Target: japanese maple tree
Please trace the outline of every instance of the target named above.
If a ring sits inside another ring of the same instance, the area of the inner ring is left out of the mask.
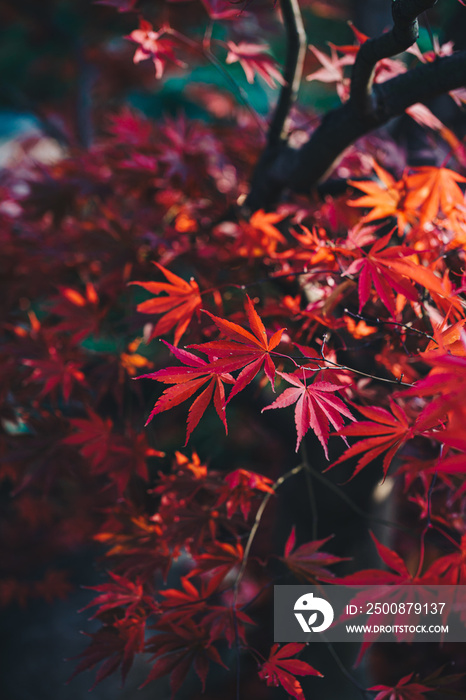
[[[433,669],[408,647],[404,666],[372,664],[378,644],[365,644],[343,663],[332,646],[272,643],[273,583],[456,584],[465,583],[466,501],[466,143],[466,51],[435,35],[446,1],[392,0],[393,27],[373,38],[341,21],[333,41],[308,44],[306,32],[316,41],[312,22],[344,17],[350,4],[344,0],[99,0],[83,10],[69,0],[81,20],[73,56],[54,68],[65,86],[71,74],[77,93],[40,104],[12,89],[11,99],[30,106],[38,125],[32,136],[14,141],[18,149],[0,174],[2,259],[0,476],[5,507],[0,520],[5,550],[0,571],[0,604],[25,606],[29,600],[66,598],[77,583],[63,562],[78,551],[97,554],[100,582],[80,571],[93,621],[72,676],[94,668],[94,686],[113,675],[172,697],[293,697],[297,700],[334,693],[332,663],[342,670],[347,697],[442,700],[444,690],[464,691],[464,660],[453,652]],[[373,510],[372,493],[379,494],[390,487],[389,519]],[[413,129],[421,145],[422,159],[405,146]],[[466,22],[464,3],[451,0],[457,21]],[[166,110],[179,86],[183,109]],[[372,540],[378,555],[370,566],[363,558]],[[328,109],[314,109],[324,89]],[[444,672],[446,662],[457,663],[458,674]],[[52,71],[50,56],[37,64]],[[51,17],[60,3],[49,0]]]

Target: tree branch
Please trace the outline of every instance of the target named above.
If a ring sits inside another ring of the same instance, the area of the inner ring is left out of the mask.
[[[435,5],[437,0],[392,0],[393,28],[378,38],[366,41],[359,50],[353,70],[350,99],[347,103],[327,113],[308,141],[298,149],[290,148],[284,126],[291,105],[295,99],[301,75],[305,36],[297,0],[281,0],[283,16],[288,38],[287,59],[284,74],[288,82],[282,89],[269,129],[267,145],[252,176],[250,191],[242,207],[245,216],[259,209],[269,209],[275,206],[286,189],[303,194],[318,186],[348,147],[358,139],[403,113],[409,107],[418,103],[423,103],[457,88],[466,86],[466,51],[460,51],[448,56],[440,57],[383,83],[373,85],[374,70],[378,61],[404,51],[416,41],[419,31],[417,18],[421,13]]]
[[[373,112],[376,107],[372,88],[376,64],[381,60],[399,54],[414,44],[418,37],[419,27],[417,19],[420,14],[435,5],[438,0],[393,0],[392,9],[392,14],[394,25],[390,31],[374,39],[367,40],[359,49],[353,69],[351,83],[351,92],[350,99],[356,109],[363,115]]]
[[[270,124],[268,136],[268,147],[276,146],[280,141],[287,139],[287,132],[285,125],[291,106],[296,100],[301,81],[307,39],[299,6],[298,0],[281,0],[281,8],[287,36],[287,54],[283,77],[286,82],[282,87],[276,107]]]
[[[424,103],[447,92],[466,85],[466,51],[459,51],[449,56],[440,57],[382,83],[374,85],[372,89],[374,108],[370,113],[362,114],[352,100],[327,113],[308,141],[298,151],[286,146],[276,153],[274,159],[269,155],[268,169],[262,168],[259,181],[253,178],[246,204],[250,211],[275,206],[284,190],[288,189],[297,193],[307,194],[322,181],[348,147],[360,137],[385,124],[391,119],[400,115],[410,106],[417,103]]]
[[[251,180],[251,187],[250,192],[243,206],[244,210],[251,213],[265,206],[262,202],[275,201],[280,197],[281,188],[280,184],[276,193],[271,190],[272,185],[267,176],[280,154],[287,149],[288,132],[286,126],[286,122],[291,106],[296,100],[302,76],[303,64],[307,41],[298,0],[281,0],[281,7],[287,38],[287,54],[283,75],[285,82],[281,89],[278,101],[271,120],[267,137],[267,144],[257,164]]]
[[[359,138],[404,112],[411,105],[425,102],[449,91],[466,85],[466,51],[461,51],[419,66],[412,70],[373,87],[374,109],[370,114],[361,114],[351,100],[340,107],[327,113],[319,126],[313,133],[309,141],[293,153],[287,152],[287,163],[276,163],[274,169],[270,174],[272,178],[280,177],[283,187],[288,187],[296,192],[306,193],[323,178],[346,148]]]

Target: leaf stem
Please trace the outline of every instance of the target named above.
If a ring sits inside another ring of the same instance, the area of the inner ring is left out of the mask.
[[[273,493],[267,492],[260,505],[256,513],[255,520],[248,538],[244,551],[242,563],[234,584],[234,604],[236,608],[236,603],[240,584],[246,568],[248,559],[252,545],[266,507]],[[277,479],[271,487],[274,492],[288,479],[302,471],[305,467],[305,464],[300,464],[287,472]]]
[[[333,366],[330,368],[321,366],[318,359],[308,358],[300,358],[278,353],[272,351],[270,354],[286,358],[293,362],[294,365],[310,371],[318,371],[326,369],[338,369],[348,371],[378,381],[409,387],[414,387],[414,384],[401,381],[403,375],[398,379],[391,379],[380,377],[379,376],[363,372],[354,368],[334,362],[326,358],[322,357],[323,361]],[[301,361],[310,362],[315,361],[317,364],[316,368],[297,365],[296,360]]]
[[[374,323],[378,325],[391,325],[403,328],[405,330],[419,335],[431,341],[435,340],[432,336],[425,332],[415,328],[408,324],[401,323],[376,317],[370,317],[364,316],[358,313],[353,312],[346,308],[345,307],[344,312],[352,317],[360,320],[367,321]]]

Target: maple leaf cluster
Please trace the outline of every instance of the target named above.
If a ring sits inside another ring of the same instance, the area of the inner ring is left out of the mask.
[[[312,649],[301,644],[273,645],[260,631],[270,623],[272,583],[466,584],[466,445],[464,393],[466,386],[466,253],[465,152],[460,139],[425,107],[417,106],[408,114],[452,153],[441,166],[412,166],[399,155],[394,163],[372,135],[344,154],[335,171],[349,186],[338,198],[289,198],[269,211],[247,212],[242,206],[263,142],[263,122],[233,94],[221,118],[222,89],[200,85],[196,97],[210,118],[196,120],[182,113],[153,120],[128,106],[96,113],[98,139],[89,149],[70,148],[55,161],[38,163],[25,144],[23,158],[1,179],[0,230],[2,249],[0,480],[8,497],[0,522],[5,548],[0,576],[0,604],[26,604],[28,599],[64,597],[70,589],[67,573],[55,565],[60,556],[98,546],[108,578],[92,588],[94,617],[101,624],[80,656],[75,673],[96,667],[95,684],[119,670],[124,681],[139,653],[150,659],[143,684],[168,676],[173,697],[188,680],[192,667],[203,690],[208,691],[211,665],[229,677],[244,656],[255,668],[242,677],[254,696],[274,685],[298,700],[324,680],[313,664]],[[204,0],[187,4],[207,22],[224,20],[225,42],[207,31],[201,42],[176,20],[177,0],[168,0],[147,19],[140,17],[138,0],[100,0],[128,18],[136,72],[148,67],[160,90],[168,76],[209,58],[223,70],[242,70],[249,85],[258,77],[272,91],[286,84],[267,45],[242,38],[240,29],[252,13],[256,21],[276,22],[274,4]],[[345,554],[342,534],[318,523],[319,502],[309,498],[315,528],[312,533],[297,518],[285,543],[280,486],[290,478],[300,496],[317,481],[329,485],[328,497],[350,500],[341,481],[366,479],[393,481],[411,541],[391,539],[390,546],[371,536],[384,567],[365,569]],[[330,47],[330,56],[313,46],[308,56],[322,65],[306,78],[335,85],[340,99],[348,100],[348,69],[366,37],[353,28],[355,44]],[[378,698],[421,698],[441,687],[440,675],[411,672],[391,685],[376,684],[367,689]],[[379,83],[407,70],[401,58],[379,61],[373,79]],[[415,49],[411,61],[434,60]],[[362,644],[358,662],[371,645]]]
[[[230,647],[239,642],[247,648],[247,628],[256,623],[231,597],[233,582],[239,581],[240,566],[254,564],[254,560],[245,561],[241,540],[264,494],[274,494],[270,478],[241,469],[226,475],[209,469],[194,452],[190,458],[178,451],[169,474],[160,473],[154,488],[152,514],[141,516],[125,507],[118,513],[113,509],[96,538],[108,547],[107,557],[114,568],[109,582],[93,588],[99,594],[88,606],[98,607],[93,617],[101,619],[104,626],[81,656],[76,673],[102,663],[96,677],[98,683],[120,666],[124,680],[132,664],[135,653],[145,651],[151,653],[153,663],[145,684],[169,673],[172,693],[180,688],[192,663],[204,688],[210,662],[225,666],[220,653],[224,640]],[[332,573],[326,568],[339,562],[339,557],[318,551],[327,540],[308,543],[292,552],[296,537],[294,531],[285,547],[283,563],[292,572],[299,566],[300,575],[309,581],[332,578]],[[259,668],[259,676],[272,685],[280,684],[297,698],[303,698],[301,687],[293,675],[322,675],[306,662],[292,659],[280,663],[279,658],[293,656],[305,645],[290,646],[276,654],[276,648],[272,649],[270,659]],[[163,585],[172,566],[182,553],[190,555],[191,567],[180,580],[181,587],[166,589]],[[143,631],[150,623],[156,634],[145,642]],[[109,644],[103,644],[102,634],[109,638]],[[247,587],[258,588],[251,581]]]

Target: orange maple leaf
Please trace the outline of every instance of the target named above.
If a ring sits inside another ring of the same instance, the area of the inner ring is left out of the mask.
[[[154,294],[165,292],[167,296],[149,299],[137,305],[137,311],[147,314],[164,314],[159,320],[153,329],[148,340],[167,333],[175,327],[174,340],[174,345],[177,346],[183,334],[191,321],[193,314],[201,308],[202,302],[198,285],[192,277],[188,282],[171,272],[157,262],[153,263],[158,267],[167,279],[169,283],[132,281],[129,285],[137,285]]]
[[[406,185],[404,178],[398,181],[374,161],[373,167],[381,183],[370,181],[349,181],[349,183],[366,194],[347,203],[351,206],[372,208],[370,212],[363,217],[362,222],[366,223],[391,217],[397,217],[399,231],[403,232],[407,224],[413,222],[416,218],[416,208],[409,210],[405,203]]]
[[[242,220],[241,227],[243,236],[239,250],[241,255],[257,257],[265,254],[274,255],[278,244],[286,244],[286,239],[275,225],[284,219],[286,215],[273,212],[266,212],[262,209],[255,212],[248,222]]]
[[[441,213],[447,218],[457,206],[464,206],[464,195],[457,182],[466,182],[466,178],[457,173],[446,168],[439,168],[431,166],[418,167],[413,174],[406,177],[406,183],[408,190],[405,203],[407,209],[419,212],[421,224],[430,222]]]
[[[429,343],[424,351],[419,354],[427,360],[431,357],[441,356],[447,352],[450,354],[460,356],[466,356],[466,346],[464,340],[464,331],[463,327],[466,322],[466,318],[462,318],[451,326],[447,326],[447,319],[445,318],[440,325],[433,328],[434,338]]]

